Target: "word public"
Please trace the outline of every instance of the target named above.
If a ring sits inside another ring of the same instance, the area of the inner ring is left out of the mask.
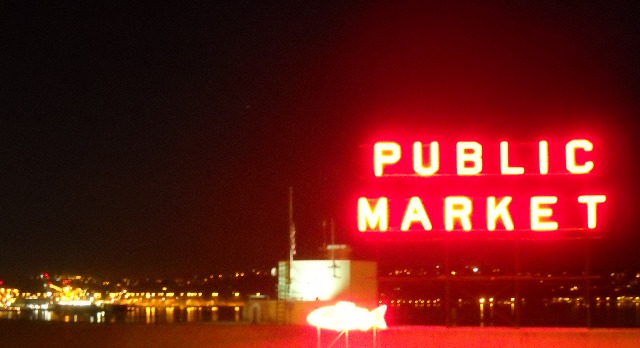
[[[485,225],[481,226],[473,226],[471,217],[473,212],[473,199],[465,196],[446,196],[442,206],[444,230],[448,231],[461,230],[465,231],[480,230],[496,231],[498,226],[503,230],[514,231],[514,224],[510,208],[513,197],[509,196],[498,197],[494,196],[486,197]],[[359,232],[386,232],[390,230],[389,221],[389,198],[385,196],[375,197],[359,197],[357,204],[357,223]],[[553,231],[559,229],[558,224],[554,219],[554,206],[558,201],[558,196],[529,196],[529,215],[528,228],[533,231]],[[589,174],[595,166],[594,162],[588,155],[593,151],[594,145],[587,139],[574,139],[565,143],[565,167],[568,174],[582,175]],[[482,145],[477,142],[465,141],[456,143],[456,175],[461,176],[472,176],[481,175],[483,171]],[[440,151],[438,142],[429,142],[427,152],[422,142],[415,141],[412,147],[413,170],[416,176],[426,178],[437,175],[440,169]],[[400,231],[433,230],[433,226],[421,198],[414,195],[408,199],[399,228]],[[398,163],[402,157],[402,147],[396,142],[376,142],[373,147],[373,173],[378,178],[386,176],[385,169]],[[580,195],[575,200],[576,204],[584,204],[586,212],[583,219],[587,229],[595,229],[597,225],[598,205],[607,201],[604,194]],[[500,174],[514,176],[525,174],[525,168],[510,165],[508,142],[504,141],[500,143]],[[527,168],[528,174],[549,175],[549,145],[547,141],[538,141],[538,162],[535,169]],[[429,154],[425,165],[425,151]],[[517,226],[525,226],[524,222],[519,222]]]

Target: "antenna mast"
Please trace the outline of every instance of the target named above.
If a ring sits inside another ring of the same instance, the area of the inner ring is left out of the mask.
[[[291,262],[293,261],[293,257],[296,253],[295,235],[296,231],[295,229],[295,225],[293,221],[293,187],[289,187],[289,240],[290,244],[289,253],[289,261]]]

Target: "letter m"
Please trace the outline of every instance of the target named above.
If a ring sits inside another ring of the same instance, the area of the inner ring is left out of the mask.
[[[358,208],[357,212],[358,224],[358,228],[360,232],[365,232],[368,230],[378,230],[385,233],[388,229],[388,199],[385,197],[380,197],[379,199],[371,201],[375,201],[375,207],[372,209],[370,204],[370,200],[361,196],[358,201]]]

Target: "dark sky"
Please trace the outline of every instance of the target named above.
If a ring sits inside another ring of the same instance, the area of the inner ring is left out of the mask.
[[[273,2],[151,3],[135,5],[126,1],[87,5],[83,2],[11,7],[2,14],[4,46],[0,55],[1,91],[0,154],[0,276],[40,272],[90,272],[102,275],[168,275],[193,274],[235,268],[270,267],[287,255],[287,187],[294,186],[299,254],[311,255],[323,241],[322,219],[335,217],[340,240],[361,244],[355,231],[355,201],[364,176],[370,175],[362,146],[384,136],[411,140],[436,134],[453,139],[476,137],[496,142],[503,139],[536,141],[544,137],[592,136],[606,147],[603,172],[614,217],[605,222],[609,236],[599,244],[605,258],[619,265],[640,264],[636,255],[640,232],[634,222],[640,185],[636,180],[640,72],[639,6],[631,2],[459,2],[436,5],[395,6],[383,3]]]

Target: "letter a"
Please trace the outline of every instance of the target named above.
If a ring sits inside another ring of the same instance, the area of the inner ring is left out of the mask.
[[[388,229],[388,199],[385,197],[380,197],[377,201],[374,209],[372,210],[368,199],[362,196],[358,201],[358,209],[357,213],[358,219],[358,228],[360,232],[365,232],[369,227],[369,230],[374,230],[378,228],[380,232],[386,232]]]
[[[412,197],[409,202],[402,222],[401,229],[403,231],[408,231],[411,225],[415,222],[420,222],[424,230],[432,230],[432,225],[429,219],[422,203],[419,197]]]

